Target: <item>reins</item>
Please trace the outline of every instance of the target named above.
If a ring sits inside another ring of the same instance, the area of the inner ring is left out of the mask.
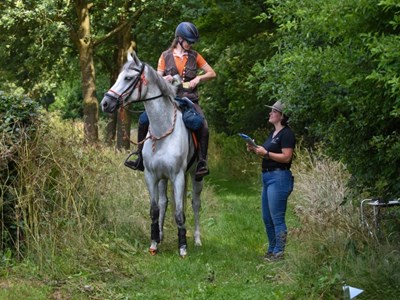
[[[162,135],[158,137],[153,135],[151,131],[151,127],[149,125],[149,137],[148,137],[143,140],[143,144],[146,139],[150,138],[153,142],[152,149],[154,153],[155,149],[155,145],[156,141],[160,140],[170,135],[174,130],[176,122],[177,110],[177,106],[169,97],[169,99],[173,105],[174,111],[173,122],[171,128],[170,128]]]
[[[143,141],[135,142],[129,139],[130,143],[137,145],[143,144],[146,140],[151,139],[153,142],[152,149],[154,153],[155,149],[155,145],[156,141],[160,140],[166,137],[171,134],[174,130],[176,122],[177,110],[177,105],[170,99],[171,103],[173,104],[174,112],[173,121],[172,125],[165,133],[158,137],[153,135],[149,126],[149,136],[142,140]],[[124,124],[125,120],[125,109],[122,105],[120,108],[120,115],[122,124]],[[128,139],[128,137],[124,126],[122,126],[122,130],[124,131],[124,139]]]

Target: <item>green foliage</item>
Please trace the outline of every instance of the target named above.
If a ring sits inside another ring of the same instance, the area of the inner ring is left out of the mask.
[[[47,270],[53,267],[54,260],[60,259],[59,249],[64,249],[75,245],[74,249],[65,252],[64,258],[77,255],[74,250],[81,251],[84,243],[91,250],[98,247],[97,242],[91,241],[98,235],[104,235],[101,240],[106,238],[114,239],[114,235],[122,235],[133,241],[138,238],[142,229],[142,220],[147,216],[147,210],[145,206],[142,210],[132,206],[135,211],[129,210],[121,210],[116,202],[110,203],[105,200],[109,198],[108,186],[113,182],[114,178],[109,182],[105,182],[105,178],[111,169],[115,171],[123,177],[127,179],[126,170],[117,171],[121,166],[110,164],[109,158],[115,155],[113,151],[103,153],[91,147],[83,148],[82,124],[63,122],[56,115],[46,114],[48,123],[41,125],[34,136],[21,142],[16,149],[16,155],[12,159],[12,169],[6,169],[4,174],[14,172],[12,178],[8,177],[8,182],[1,186],[3,220],[10,219],[14,230],[23,234],[24,239],[13,237],[14,248],[18,255],[31,258],[39,267]],[[112,186],[119,189],[111,193],[118,195],[118,201],[131,201],[130,193],[131,189],[126,186],[126,193],[123,187]],[[131,235],[126,227],[132,217],[138,223],[129,229],[134,229],[135,234]],[[72,264],[67,266],[61,266],[61,272],[70,272],[78,265]],[[144,183],[140,182],[136,190],[145,193]],[[6,233],[7,228],[1,227],[3,237],[12,233]],[[103,212],[113,212],[108,217]],[[96,231],[101,227],[105,231]],[[97,185],[102,181],[101,188]],[[12,208],[5,210],[8,206]]]
[[[253,38],[248,38],[245,42],[230,46],[220,55],[219,60],[215,65],[218,75],[215,84],[207,86],[207,90],[203,93],[201,102],[204,104],[207,117],[216,129],[231,134],[235,134],[239,132],[251,132],[266,124],[265,120],[266,110],[264,104],[268,103],[255,96],[257,90],[257,86],[246,86],[246,82],[254,62],[251,58],[265,51],[262,43],[268,43],[270,39],[266,36],[258,36]],[[242,55],[246,51],[246,58]],[[248,45],[254,46],[248,49]]]
[[[203,86],[201,102],[211,125],[219,131],[231,134],[243,131],[250,132],[265,124],[263,117],[266,111],[263,105],[267,102],[255,97],[258,86],[250,86],[246,85],[247,78],[251,75],[251,69],[256,62],[272,55],[272,44],[274,37],[267,32],[274,26],[268,22],[262,23],[253,19],[265,9],[264,1],[233,1],[220,2],[210,1],[210,10],[207,15],[199,20],[200,28],[205,35],[204,39],[207,43],[201,50],[206,58],[216,71],[217,79]]]
[[[71,51],[66,47],[68,39],[68,29],[61,20],[63,16],[61,12],[56,10],[52,1],[48,1],[44,0],[36,4],[30,1],[5,1],[0,18],[0,37],[2,41],[0,52],[0,59],[2,63],[1,69],[6,72],[7,78],[0,84],[0,88],[9,81],[16,83],[16,85],[24,88],[25,93],[29,93],[31,97],[36,98],[40,95],[44,95],[56,88],[59,77],[68,61],[66,59]]]
[[[40,105],[35,101],[27,97],[23,97],[5,94],[5,93],[0,91],[0,119],[3,121],[0,125],[0,132],[5,133],[16,133],[22,128],[34,130],[32,126],[39,117]]]
[[[306,136],[305,140],[312,144],[321,141],[325,144],[327,153],[345,163],[353,176],[350,184],[377,197],[397,197],[400,191],[400,185],[397,178],[400,171],[400,157],[391,150],[399,148],[400,137],[396,128],[399,122],[400,96],[399,82],[400,58],[397,50],[400,46],[398,20],[399,9],[397,5],[389,1],[382,2],[377,6],[375,1],[370,0],[356,1],[278,1],[271,0],[268,14],[278,24],[276,44],[277,52],[273,58],[257,64],[253,68],[254,75],[249,77],[248,85],[252,87],[259,86],[257,93],[259,97],[270,97],[275,100],[280,99],[289,104],[292,124],[297,134]]]
[[[82,91],[80,86],[77,82],[78,80],[75,81],[63,82],[57,94],[56,101],[51,105],[50,110],[55,112],[58,111],[61,113],[63,118],[68,119],[79,119],[83,117]]]
[[[250,183],[259,173],[261,161],[254,153],[251,153],[246,150],[246,144],[241,137],[237,135],[233,136],[229,136],[223,133],[218,133],[213,130],[210,134],[211,138],[210,147],[210,156],[209,161],[212,173],[217,172],[216,177],[219,177],[223,180],[230,180],[234,181],[238,180]]]
[[[8,164],[10,159],[15,153],[18,147],[24,140],[32,137],[36,131],[40,114],[40,105],[35,101],[25,96],[14,95],[10,95],[0,91],[0,118],[2,121],[0,124],[0,147],[1,151],[0,156],[0,171],[3,171],[3,167]]]

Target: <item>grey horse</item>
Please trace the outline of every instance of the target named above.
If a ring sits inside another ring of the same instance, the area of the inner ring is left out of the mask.
[[[144,177],[150,195],[151,233],[151,242],[149,250],[153,256],[158,252],[158,246],[163,237],[163,226],[166,209],[168,203],[167,194],[168,181],[172,183],[175,206],[175,219],[178,229],[179,255],[184,258],[187,254],[186,228],[185,221],[185,196],[187,192],[187,174],[190,174],[192,185],[192,205],[195,223],[194,234],[195,246],[201,246],[199,216],[201,204],[200,195],[203,188],[203,181],[195,181],[195,169],[196,163],[191,164],[193,159],[197,159],[195,145],[191,133],[184,125],[181,113],[174,98],[176,94],[176,88],[162,77],[150,66],[140,61],[137,54],[128,54],[128,59],[114,84],[105,95],[100,104],[103,111],[110,113],[133,102],[143,101],[150,123],[149,132],[143,146]]]

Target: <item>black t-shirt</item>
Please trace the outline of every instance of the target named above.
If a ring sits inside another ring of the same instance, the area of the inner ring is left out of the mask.
[[[275,137],[272,137],[274,131],[272,131],[266,140],[262,145],[265,149],[271,153],[282,153],[282,148],[290,148],[294,149],[296,142],[295,136],[292,130],[288,127],[285,127],[277,133]],[[291,161],[288,163],[282,163],[275,161],[271,159],[267,159],[263,158],[262,163],[262,169],[269,168],[285,168],[290,169]]]

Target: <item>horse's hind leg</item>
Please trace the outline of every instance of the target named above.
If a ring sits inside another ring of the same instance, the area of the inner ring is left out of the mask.
[[[192,206],[194,214],[194,219],[195,225],[194,236],[195,244],[196,246],[200,246],[202,245],[200,232],[200,218],[201,200],[200,196],[203,188],[203,184],[204,180],[200,181],[196,181],[194,175],[192,178],[193,193],[192,191]]]
[[[174,188],[175,206],[175,220],[178,227],[178,235],[179,253],[181,257],[185,257],[187,254],[186,228],[185,225],[184,201],[185,179],[184,172],[180,172],[176,177],[173,183]]]

